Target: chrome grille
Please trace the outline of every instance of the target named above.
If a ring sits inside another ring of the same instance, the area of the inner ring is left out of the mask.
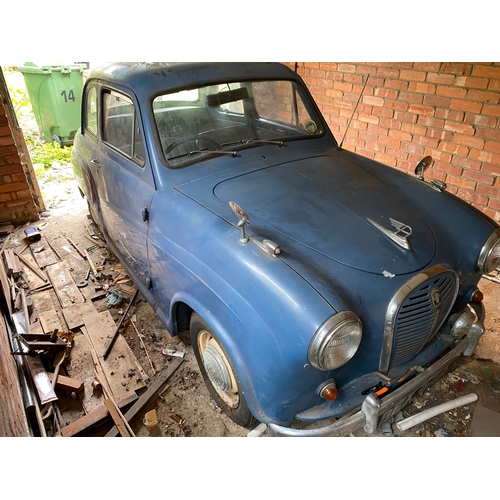
[[[384,332],[384,341],[379,370],[386,373],[390,368],[407,362],[417,355],[432,338],[448,316],[458,293],[458,277],[455,272],[443,266],[437,266],[417,275],[398,290],[391,302],[386,315],[386,322]]]

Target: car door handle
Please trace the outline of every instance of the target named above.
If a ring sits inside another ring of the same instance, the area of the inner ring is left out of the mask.
[[[98,160],[97,159],[93,159],[92,158],[91,163],[94,165],[98,167],[100,167],[100,164]]]

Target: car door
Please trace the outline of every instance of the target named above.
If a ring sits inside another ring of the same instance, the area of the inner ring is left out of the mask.
[[[155,186],[147,151],[143,137],[143,128],[138,106],[130,94],[103,86],[100,97],[101,115],[101,145],[95,151],[92,161],[99,192],[101,216],[103,229],[110,245],[129,272],[133,273],[138,284],[148,284],[149,268],[147,250],[148,223],[147,216],[151,202],[155,192]]]

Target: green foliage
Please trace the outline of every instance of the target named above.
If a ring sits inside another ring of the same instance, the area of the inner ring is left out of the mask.
[[[57,143],[55,142],[51,144],[38,142],[38,144],[31,142],[31,145],[27,140],[31,158],[33,163],[43,163],[44,168],[50,168],[55,161],[61,164],[65,164],[70,163],[72,147],[62,147]]]
[[[23,130],[24,136],[33,164],[43,164],[45,170],[50,168],[55,161],[62,165],[70,163],[71,153],[72,147],[62,147],[56,142],[50,143],[46,143],[41,139],[33,112],[27,89],[23,77],[16,67],[2,67],[10,96],[19,124]]]
[[[19,84],[20,80],[16,67],[3,67],[2,69],[6,80],[9,93],[16,115],[23,115],[25,112],[32,113],[30,99],[26,88],[24,84]]]

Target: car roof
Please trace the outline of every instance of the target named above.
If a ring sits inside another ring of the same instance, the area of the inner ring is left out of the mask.
[[[127,62],[125,63],[111,63],[94,69],[89,76],[89,80],[98,79],[130,88],[139,96],[146,97],[159,91],[180,89],[195,85],[200,86],[219,81],[228,81],[270,79],[300,79],[291,69],[281,63],[257,62],[238,63],[234,62],[197,63],[193,62],[185,63],[176,62],[168,63]]]

